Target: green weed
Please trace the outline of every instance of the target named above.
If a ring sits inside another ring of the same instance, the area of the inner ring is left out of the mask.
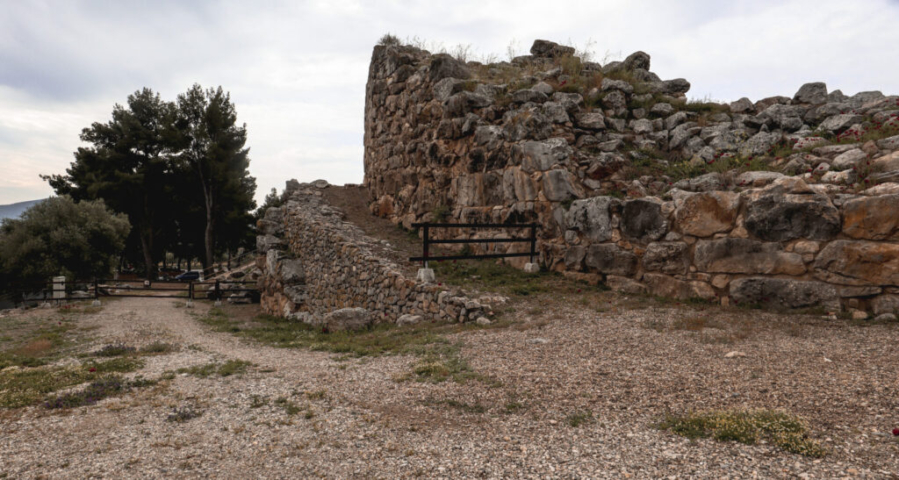
[[[720,441],[733,441],[749,445],[756,444],[759,440],[764,439],[789,452],[811,457],[822,457],[827,453],[818,443],[808,437],[806,426],[800,418],[784,412],[772,410],[726,410],[701,413],[694,413],[683,415],[668,415],[657,427],[691,439],[710,437]]]

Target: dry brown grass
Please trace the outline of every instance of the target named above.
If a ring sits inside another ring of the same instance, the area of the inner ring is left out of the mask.
[[[36,357],[41,356],[53,349],[54,343],[48,339],[38,339],[28,343],[14,351],[14,353],[21,356]]]

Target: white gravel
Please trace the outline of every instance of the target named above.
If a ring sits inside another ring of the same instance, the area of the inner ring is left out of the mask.
[[[184,366],[238,358],[257,365],[241,376],[200,378],[180,375],[161,385],[60,414],[36,407],[0,412],[0,473],[12,478],[751,478],[895,478],[899,468],[899,444],[888,432],[899,425],[899,329],[895,325],[862,327],[798,316],[680,306],[630,309],[616,303],[602,310],[561,299],[551,313],[541,313],[535,305],[519,304],[513,326],[460,333],[464,356],[476,371],[501,382],[425,383],[395,381],[415,363],[416,357],[390,357],[338,360],[335,354],[263,346],[212,330],[167,299],[128,299],[109,303],[101,313],[82,317],[82,326],[95,326],[96,346],[117,341],[139,346],[156,340],[180,344],[179,352],[147,358],[146,367],[138,373],[150,379]],[[764,445],[750,446],[704,440],[692,442],[652,427],[665,412],[728,408],[784,408],[807,419],[813,436],[832,453],[822,459],[804,458]],[[669,329],[673,320],[697,316],[715,319],[718,327],[695,332]],[[182,424],[165,421],[174,406],[190,406],[204,413]],[[565,422],[569,414],[590,411],[597,420],[574,428]],[[282,396],[301,408],[292,416],[274,401]],[[452,406],[448,400],[485,408],[483,414]],[[746,357],[724,358],[731,351],[744,352]]]

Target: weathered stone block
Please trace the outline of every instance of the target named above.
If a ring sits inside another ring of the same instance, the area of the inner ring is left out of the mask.
[[[822,280],[834,283],[848,285],[899,285],[899,244],[862,241],[837,240],[829,244],[819,253],[814,265],[814,273],[816,277]]]
[[[468,79],[471,75],[466,65],[447,54],[437,54],[432,57],[430,65],[430,72],[429,74],[431,82],[436,82],[442,79],[447,78]]]
[[[874,240],[883,240],[893,238],[899,233],[899,195],[883,195],[872,197],[862,197],[850,200],[842,206],[843,220],[843,232],[848,236],[859,239]]]
[[[611,239],[612,233],[610,207],[619,201],[610,197],[600,196],[574,201],[566,214],[565,218],[568,229],[576,230],[582,232],[586,237],[595,242],[604,242]]]
[[[682,299],[697,298],[708,300],[716,298],[715,291],[706,283],[699,281],[689,281],[679,280],[670,276],[656,273],[646,273],[643,277],[643,283],[645,283],[653,294],[665,297]]]
[[[702,193],[685,197],[683,202],[675,211],[676,226],[685,234],[701,237],[711,236],[716,233],[729,231],[732,227],[737,215],[740,203],[739,193],[715,191],[714,192]]]
[[[666,217],[663,213],[661,202],[653,199],[644,198],[624,202],[621,217],[621,229],[626,238],[643,243],[660,239],[667,233],[668,225]]]
[[[647,292],[647,287],[644,285],[636,281],[629,278],[613,275],[606,275],[606,285],[613,290],[623,293],[630,294],[642,294]]]
[[[577,187],[577,179],[568,170],[551,170],[543,174],[543,191],[544,195],[548,201],[561,202],[584,195]]]
[[[358,331],[366,329],[372,325],[372,317],[370,312],[363,308],[342,308],[329,313],[323,317],[324,326],[331,332],[342,331]]]
[[[572,149],[563,138],[553,138],[543,141],[527,141],[515,146],[513,153],[513,157],[520,156],[522,170],[526,172],[542,171],[546,171],[567,160],[573,153]]]
[[[694,262],[699,271],[713,273],[779,274],[800,275],[807,272],[801,254],[783,252],[783,246],[778,243],[764,243],[749,239],[733,238],[724,238],[713,240],[704,240],[697,242],[694,254]]]
[[[837,291],[834,286],[819,282],[771,278],[756,277],[733,280],[730,284],[730,295],[735,302],[745,304],[757,304],[787,308],[798,308],[822,305],[833,307],[839,307],[839,300]]]
[[[280,277],[283,284],[288,285],[296,285],[305,283],[305,274],[303,266],[303,262],[299,259],[283,259],[280,263]]]
[[[643,257],[643,265],[646,270],[651,271],[658,271],[669,274],[682,274],[686,273],[689,266],[689,247],[686,243],[680,242],[655,242],[648,245]]]
[[[592,245],[587,248],[585,262],[588,268],[600,273],[627,276],[632,276],[636,273],[637,263],[637,257],[631,252],[624,250],[613,244],[603,244],[599,245]]]
[[[752,201],[748,206],[744,225],[748,232],[763,240],[772,241],[783,241],[801,238],[816,240],[829,240],[839,233],[841,225],[839,212],[827,196],[820,195],[778,194],[769,194]]]

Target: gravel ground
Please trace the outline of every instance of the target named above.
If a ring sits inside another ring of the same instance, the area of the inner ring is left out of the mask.
[[[148,358],[139,374],[151,379],[181,367],[239,358],[254,364],[245,375],[201,378],[181,374],[154,387],[61,413],[36,407],[0,412],[0,473],[12,478],[769,478],[899,478],[899,443],[888,432],[899,424],[899,328],[895,325],[860,326],[813,317],[674,305],[645,307],[622,301],[600,307],[561,300],[552,310],[536,301],[517,305],[511,325],[457,334],[464,356],[476,371],[494,380],[436,384],[397,380],[417,359],[411,356],[345,359],[331,353],[266,347],[207,327],[189,313],[203,313],[204,305],[188,310],[169,300],[133,298],[109,303],[100,313],[81,317],[82,327],[96,326],[94,347],[120,341],[137,347],[157,340],[179,344],[178,352]],[[812,436],[831,452],[823,460],[788,454],[771,446],[687,440],[652,427],[666,412],[730,408],[782,408],[807,419]],[[166,421],[173,408],[187,406],[203,413],[184,423]],[[596,420],[572,428],[567,418],[588,411]],[[278,398],[291,402],[299,411],[290,416]],[[695,329],[695,319],[705,321],[705,328]],[[724,357],[735,350],[746,356]]]

